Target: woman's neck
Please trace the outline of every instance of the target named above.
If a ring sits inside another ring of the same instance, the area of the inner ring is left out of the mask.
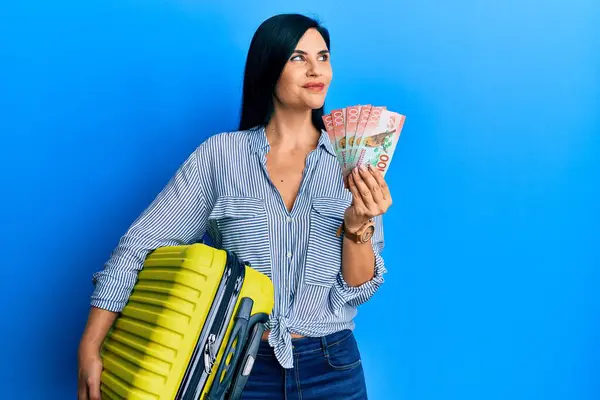
[[[314,126],[312,122],[312,114],[310,110],[306,112],[300,112],[297,110],[284,109],[278,108],[267,125],[266,130],[267,138],[271,146],[281,150],[295,150],[316,147],[319,139],[320,133]]]

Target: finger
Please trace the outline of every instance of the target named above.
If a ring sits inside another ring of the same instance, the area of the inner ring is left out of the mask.
[[[89,400],[88,397],[87,387],[84,377],[83,379],[80,372],[80,374],[78,378],[78,400]]]
[[[359,191],[357,187],[356,183],[354,179],[354,174],[350,174],[348,178],[349,188],[353,196],[353,200],[354,206],[358,209],[364,209],[365,205],[362,199]]]
[[[354,173],[353,178],[361,198],[366,207],[371,211],[375,204],[373,197],[369,188],[361,177],[357,169]]]
[[[88,394],[87,387],[85,384],[81,385],[80,383],[78,390],[78,400],[89,400]]]
[[[90,396],[89,400],[101,400],[100,386],[100,382],[99,381],[94,379],[95,380],[91,380],[88,384],[89,392]]]
[[[389,188],[380,170],[377,169],[370,166],[371,173],[374,178],[378,184],[381,190],[382,194],[384,200],[388,200],[391,196]]]
[[[379,204],[383,199],[383,194],[381,190],[380,185],[374,177],[372,171],[372,167],[373,166],[369,165],[368,169],[360,170],[360,175],[367,186],[368,187],[375,202]]]

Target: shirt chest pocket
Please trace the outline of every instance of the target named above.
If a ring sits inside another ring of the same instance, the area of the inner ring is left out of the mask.
[[[217,199],[209,216],[209,223],[213,225],[218,235],[216,242],[220,247],[234,252],[244,261],[250,263],[253,268],[269,276],[271,271],[270,250],[267,213],[264,200],[259,198],[247,197],[222,196]]]
[[[306,262],[304,276],[306,284],[327,287],[331,287],[334,283],[338,273],[341,269],[341,261],[343,240],[343,236],[337,236],[338,230],[343,222],[345,210],[350,206],[350,200],[341,198],[320,197],[313,199],[311,207],[309,239],[307,250]]]

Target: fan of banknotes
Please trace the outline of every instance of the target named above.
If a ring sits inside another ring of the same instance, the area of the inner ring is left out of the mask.
[[[356,166],[366,166],[371,165],[380,171],[384,177],[388,170],[405,120],[405,116],[396,112],[389,111],[385,106],[357,105],[332,110],[329,114],[324,115],[323,119],[329,139],[332,143],[341,166],[344,177],[351,173]]]

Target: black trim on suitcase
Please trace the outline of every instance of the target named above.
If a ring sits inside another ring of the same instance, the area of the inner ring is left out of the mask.
[[[208,377],[211,373],[220,347],[227,329],[228,323],[231,319],[245,276],[245,266],[234,253],[227,252],[227,263],[220,283],[202,331],[175,399],[180,400],[197,400],[205,385]]]
[[[224,352],[223,359],[216,373],[216,378],[205,400],[225,400],[225,394],[229,388],[233,377],[238,360],[242,353],[245,343],[248,329],[248,325],[251,315],[253,304],[253,299],[245,297],[240,300],[240,304],[230,336]],[[231,357],[231,361],[228,365],[225,361]],[[220,376],[224,378],[219,381]],[[235,349],[233,347],[235,342]]]
[[[252,330],[246,343],[241,360],[236,366],[237,367],[232,381],[230,385],[228,400],[238,400],[241,396],[253,367],[254,363],[262,338],[262,336],[265,331],[269,317],[270,316],[264,313],[259,313],[252,316],[248,323],[248,327]]]

